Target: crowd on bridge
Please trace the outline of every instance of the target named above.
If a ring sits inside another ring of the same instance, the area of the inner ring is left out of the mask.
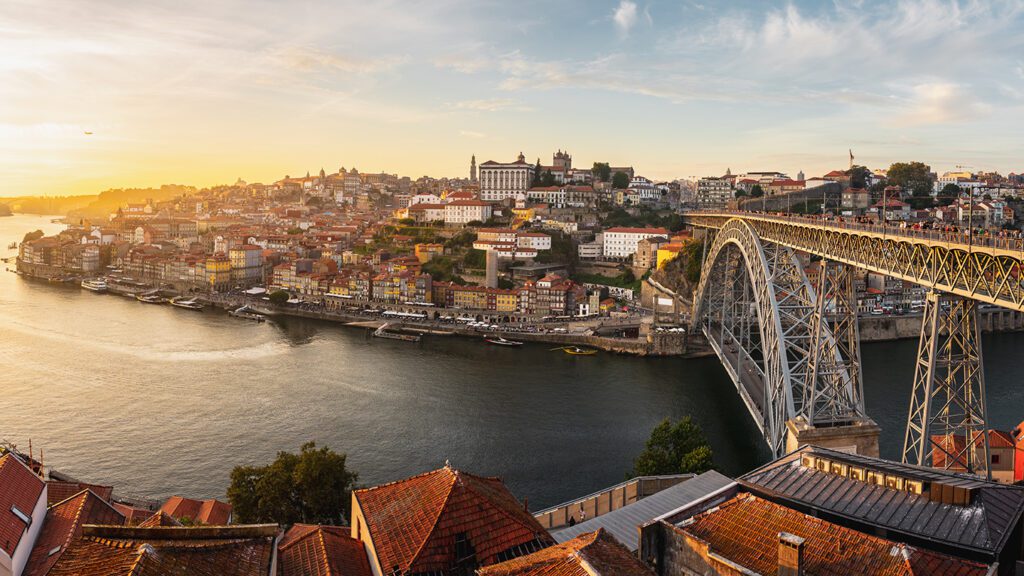
[[[890,233],[910,237],[938,241],[1024,252],[1024,232],[1014,229],[1002,229],[994,230],[980,226],[974,227],[928,221],[915,222],[884,219],[880,221],[872,217],[860,216],[848,217],[830,214],[797,214],[780,212],[713,210],[706,213],[746,216],[754,215],[759,217],[798,222],[813,222],[844,229],[853,229],[883,234]]]

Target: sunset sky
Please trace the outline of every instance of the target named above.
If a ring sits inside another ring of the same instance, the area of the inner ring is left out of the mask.
[[[1024,172],[1024,1],[960,2],[933,0],[798,2],[629,1],[559,0],[553,2],[468,0],[272,1],[6,0],[0,4],[0,195],[92,193],[110,187],[230,183],[240,176],[251,183],[343,167],[420,176],[465,176],[470,158],[510,160],[521,150],[531,160],[568,148],[578,166],[603,159],[660,180],[751,170],[805,171],[809,176],[846,165],[848,148],[869,168],[885,167],[894,160],[922,160],[941,172],[960,164],[976,169]]]

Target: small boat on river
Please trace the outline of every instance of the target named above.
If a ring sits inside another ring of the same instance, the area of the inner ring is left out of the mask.
[[[197,311],[202,311],[204,308],[203,304],[199,302],[194,298],[190,299],[185,299],[182,297],[176,297],[170,301],[171,305],[177,307]]]
[[[108,286],[106,282],[103,278],[98,278],[96,279],[87,279],[82,281],[80,285],[82,288],[99,293],[104,293],[108,290]]]
[[[588,356],[597,354],[598,350],[589,348],[584,348],[577,346],[566,346],[564,347],[554,348],[551,350],[560,350],[568,354],[573,355],[584,355]]]
[[[504,338],[500,336],[494,337],[485,337],[484,340],[486,343],[502,346],[513,347],[523,346],[523,342],[510,340]]]

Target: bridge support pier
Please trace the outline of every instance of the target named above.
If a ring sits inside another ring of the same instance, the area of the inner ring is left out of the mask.
[[[927,296],[906,430],[902,461],[911,464],[963,471],[990,477],[990,450],[987,429],[987,413],[980,333],[978,326],[976,300],[959,297],[942,297],[934,291]]]
[[[786,422],[786,453],[792,452],[801,446],[810,444],[839,451],[875,457],[879,457],[879,437],[881,428],[872,420],[866,416],[849,423],[831,426],[810,425],[803,416],[799,416]]]

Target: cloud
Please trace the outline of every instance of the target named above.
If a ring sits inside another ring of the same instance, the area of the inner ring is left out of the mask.
[[[638,19],[637,4],[630,0],[621,0],[614,11],[612,18],[621,35],[628,36],[630,32],[635,25]]]
[[[912,90],[912,96],[908,106],[909,110],[898,119],[905,125],[942,124],[967,122],[988,114],[992,110],[990,105],[976,98],[968,87],[946,82],[916,84]]]
[[[309,46],[285,46],[274,51],[270,56],[284,67],[305,72],[310,72],[322,69],[334,70],[351,73],[370,74],[389,70],[404,62],[405,58],[395,57],[388,57],[373,59],[362,59],[324,51]]]
[[[507,98],[492,98],[490,99],[482,99],[462,101],[454,103],[452,107],[459,110],[491,112],[504,111],[530,111],[533,109],[521,105],[514,100]]]

